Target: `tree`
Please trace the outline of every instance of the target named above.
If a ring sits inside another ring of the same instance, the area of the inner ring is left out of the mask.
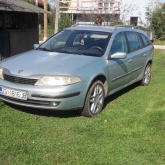
[[[63,29],[68,27],[72,25],[71,14],[62,13],[60,14],[59,27],[59,31],[63,30]]]
[[[156,38],[161,40],[165,40],[165,22],[164,24],[165,20],[165,5],[161,6],[163,7],[157,9],[153,14],[151,22],[151,26],[152,26],[155,32],[155,36]]]
[[[150,2],[146,9],[146,17],[148,21],[148,27],[149,29],[153,29],[155,33],[155,37],[156,39],[165,40],[165,23],[164,25],[165,19],[165,5],[159,4],[161,3],[156,3],[154,4],[155,1],[154,0]]]
[[[72,25],[72,21],[71,16],[72,15],[64,13],[60,13],[59,25],[58,30],[59,31],[63,30],[63,29],[68,27]],[[52,10],[48,17],[48,24],[49,30],[52,36],[53,33],[54,34],[55,17],[55,12],[56,14],[55,10]]]

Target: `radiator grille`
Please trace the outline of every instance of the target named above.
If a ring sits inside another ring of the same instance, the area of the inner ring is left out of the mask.
[[[5,74],[3,75],[4,79],[5,80],[11,82],[17,83],[20,84],[34,85],[38,80],[39,79],[31,79],[19,77],[9,75]]]

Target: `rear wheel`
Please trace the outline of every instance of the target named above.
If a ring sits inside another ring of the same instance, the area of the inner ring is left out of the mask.
[[[145,86],[149,84],[151,79],[151,63],[148,63],[145,69],[142,81],[141,80],[141,85]]]
[[[104,102],[105,95],[105,91],[103,85],[101,81],[97,81],[93,83],[89,89],[87,94],[83,110],[82,111],[82,115],[88,117],[92,117],[96,115],[102,110]]]

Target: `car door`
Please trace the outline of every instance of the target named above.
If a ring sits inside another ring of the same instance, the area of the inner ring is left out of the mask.
[[[131,57],[132,61],[132,70],[130,81],[136,80],[140,75],[142,72],[145,65],[146,59],[147,51],[144,47],[143,49],[143,44],[141,39],[140,38],[140,37],[137,32],[132,31],[128,31],[126,32],[125,33],[128,41],[129,51],[129,56]]]
[[[130,74],[132,67],[132,58],[127,55],[128,56],[124,59],[110,59],[108,63],[109,79],[109,90],[111,91],[120,88],[125,85],[130,81]],[[110,55],[112,56],[114,53],[123,52],[127,53],[128,51],[128,49],[125,34],[122,32],[118,32],[120,33],[117,33],[113,40],[112,45],[110,49]]]

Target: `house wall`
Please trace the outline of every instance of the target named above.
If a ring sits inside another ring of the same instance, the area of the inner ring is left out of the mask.
[[[73,16],[73,22],[77,24],[92,24],[97,23],[105,25],[108,25],[115,20],[119,18],[120,8],[120,0],[61,0],[60,11],[61,13],[72,14]]]
[[[91,14],[89,13],[104,14],[111,14],[115,12],[115,13],[120,10],[119,9],[120,0],[88,0],[62,0],[60,1],[62,5],[60,5],[60,11],[64,13],[81,14],[86,13]],[[67,5],[63,5],[65,4],[67,4]]]
[[[10,41],[9,32],[5,31],[0,31],[0,61],[10,56]]]
[[[124,23],[124,24],[129,25],[130,25],[130,18],[133,17],[138,17],[137,27],[138,26],[146,26],[147,22],[145,14],[146,12],[146,7],[150,5],[150,7],[154,8],[154,7],[160,3],[160,0],[145,0],[141,1],[133,0],[121,0],[121,9],[120,7],[121,13],[120,18],[121,18]],[[125,13],[124,12],[125,9],[127,9]]]
[[[33,45],[37,43],[38,43],[38,30],[25,30],[27,31],[21,30],[23,31],[19,30],[21,31],[11,31],[9,32],[10,38],[10,51],[11,55],[15,55],[19,53],[25,52],[26,51],[31,50],[33,49]]]

